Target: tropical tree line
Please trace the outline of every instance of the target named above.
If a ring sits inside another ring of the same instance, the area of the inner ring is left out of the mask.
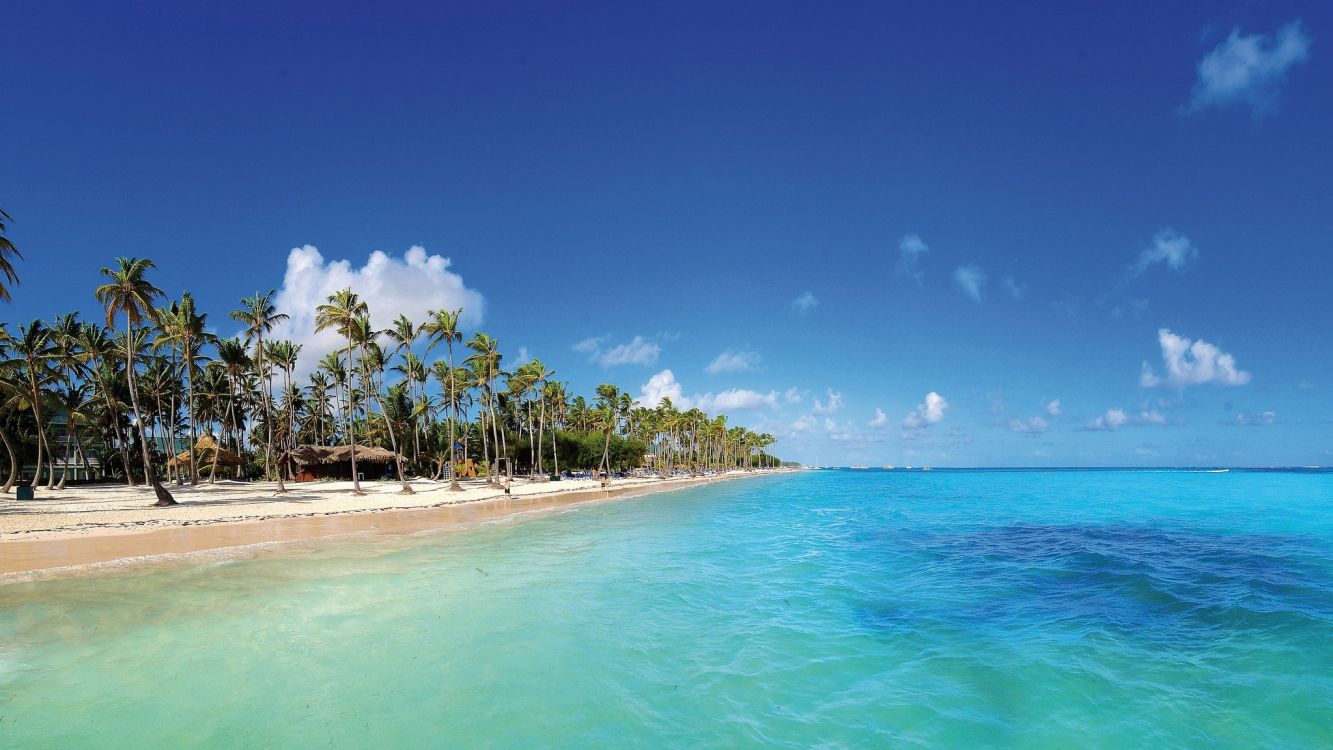
[[[460,325],[461,309],[431,311],[422,322],[400,316],[385,328],[375,328],[367,302],[349,288],[334,293],[315,312],[316,329],[336,331],[342,345],[310,367],[300,367],[302,345],[271,336],[285,316],[276,310],[273,290],[246,298],[228,315],[241,330],[237,337],[219,337],[188,291],[171,300],[147,278],[156,265],[147,259],[121,258],[101,272],[104,282],[94,293],[103,314],[92,320],[75,314],[0,326],[0,437],[8,462],[3,491],[11,491],[25,466],[35,466],[30,485],[62,489],[80,467],[84,476],[153,485],[160,505],[175,503],[165,485],[262,478],[277,482],[278,493],[294,478],[294,463],[284,457],[299,445],[350,446],[354,492],[361,493],[356,449],[380,446],[401,457],[391,468],[402,493],[412,493],[412,477],[447,478],[456,490],[460,473],[474,474],[494,484],[507,472],[546,477],[577,470],[609,474],[644,467],[666,474],[777,465],[765,450],[775,439],[727,423],[727,416],[675,408],[669,399],[643,406],[615,385],[600,385],[589,398],[575,394],[539,359],[507,366],[496,338],[480,331],[466,336]],[[5,238],[0,224],[0,299],[17,280],[12,261],[23,257]],[[242,458],[239,466],[219,466],[224,450]],[[172,454],[200,444],[207,438],[188,460],[172,461]]]

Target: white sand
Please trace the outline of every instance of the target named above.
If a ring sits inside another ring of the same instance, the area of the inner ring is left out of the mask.
[[[276,483],[219,481],[214,485],[182,486],[166,485],[180,505],[168,507],[151,507],[156,498],[149,486],[103,485],[71,487],[59,492],[38,488],[36,501],[16,501],[13,495],[0,496],[0,541],[74,535],[102,530],[224,523],[276,518],[435,507],[504,497],[503,490],[486,484],[483,480],[462,480],[464,492],[449,491],[447,482],[412,480],[415,495],[398,495],[400,485],[396,482],[361,482],[365,496],[353,496],[351,482],[319,482],[287,483],[288,493],[275,495]],[[515,478],[511,490],[513,498],[601,489],[598,480],[589,479],[546,482]],[[646,489],[684,482],[688,479],[633,478],[612,480],[613,490],[638,487]]]

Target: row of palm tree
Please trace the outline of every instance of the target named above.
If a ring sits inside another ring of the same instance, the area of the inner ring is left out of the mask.
[[[535,477],[561,474],[562,452],[567,469],[591,469],[608,474],[646,464],[663,474],[776,464],[763,450],[775,441],[694,409],[679,411],[669,401],[645,406],[614,385],[598,385],[593,402],[575,396],[540,359],[506,368],[498,339],[478,330],[465,340],[459,309],[431,311],[422,324],[400,315],[386,330],[373,328],[368,303],[350,288],[333,293],[315,312],[316,329],[336,331],[343,345],[318,361],[300,384],[301,345],[272,337],[275,326],[288,317],[277,310],[274,291],[255,293],[229,314],[243,328],[235,338],[217,338],[189,292],[172,301],[147,279],[155,264],[148,259],[122,258],[103,270],[104,282],[94,294],[106,316],[95,322],[66,314],[48,323],[37,319],[11,329],[0,323],[0,438],[10,459],[5,492],[18,480],[21,456],[36,455],[32,486],[64,487],[72,467],[137,484],[137,476],[154,489],[158,506],[177,502],[159,479],[159,470],[178,485],[217,482],[221,447],[253,461],[235,468],[237,478],[262,476],[276,482],[279,494],[293,477],[288,452],[300,445],[349,445],[354,493],[363,494],[357,467],[357,446],[378,445],[399,456],[393,467],[402,494],[412,494],[411,476],[449,478],[451,488],[459,491],[458,472],[480,466],[486,482],[499,483],[504,462]],[[5,238],[0,224],[0,298],[18,281],[11,262],[22,257]],[[215,449],[186,454],[192,460],[168,461],[181,442],[196,447],[208,435]],[[64,436],[53,430],[51,413],[65,416]]]

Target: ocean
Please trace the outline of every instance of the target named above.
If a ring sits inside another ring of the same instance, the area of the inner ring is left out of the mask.
[[[736,747],[1305,748],[1333,746],[1333,473],[1299,471],[1049,470],[891,471],[810,471],[726,482],[503,521],[466,531],[321,542],[0,587],[0,748]]]

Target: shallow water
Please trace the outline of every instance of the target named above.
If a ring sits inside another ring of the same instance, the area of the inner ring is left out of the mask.
[[[1333,746],[1333,475],[1305,473],[1063,472],[868,472],[820,472],[738,481],[581,508],[465,532],[394,540],[348,541],[222,561],[0,587],[0,748],[147,747],[593,746],[1294,747]]]

